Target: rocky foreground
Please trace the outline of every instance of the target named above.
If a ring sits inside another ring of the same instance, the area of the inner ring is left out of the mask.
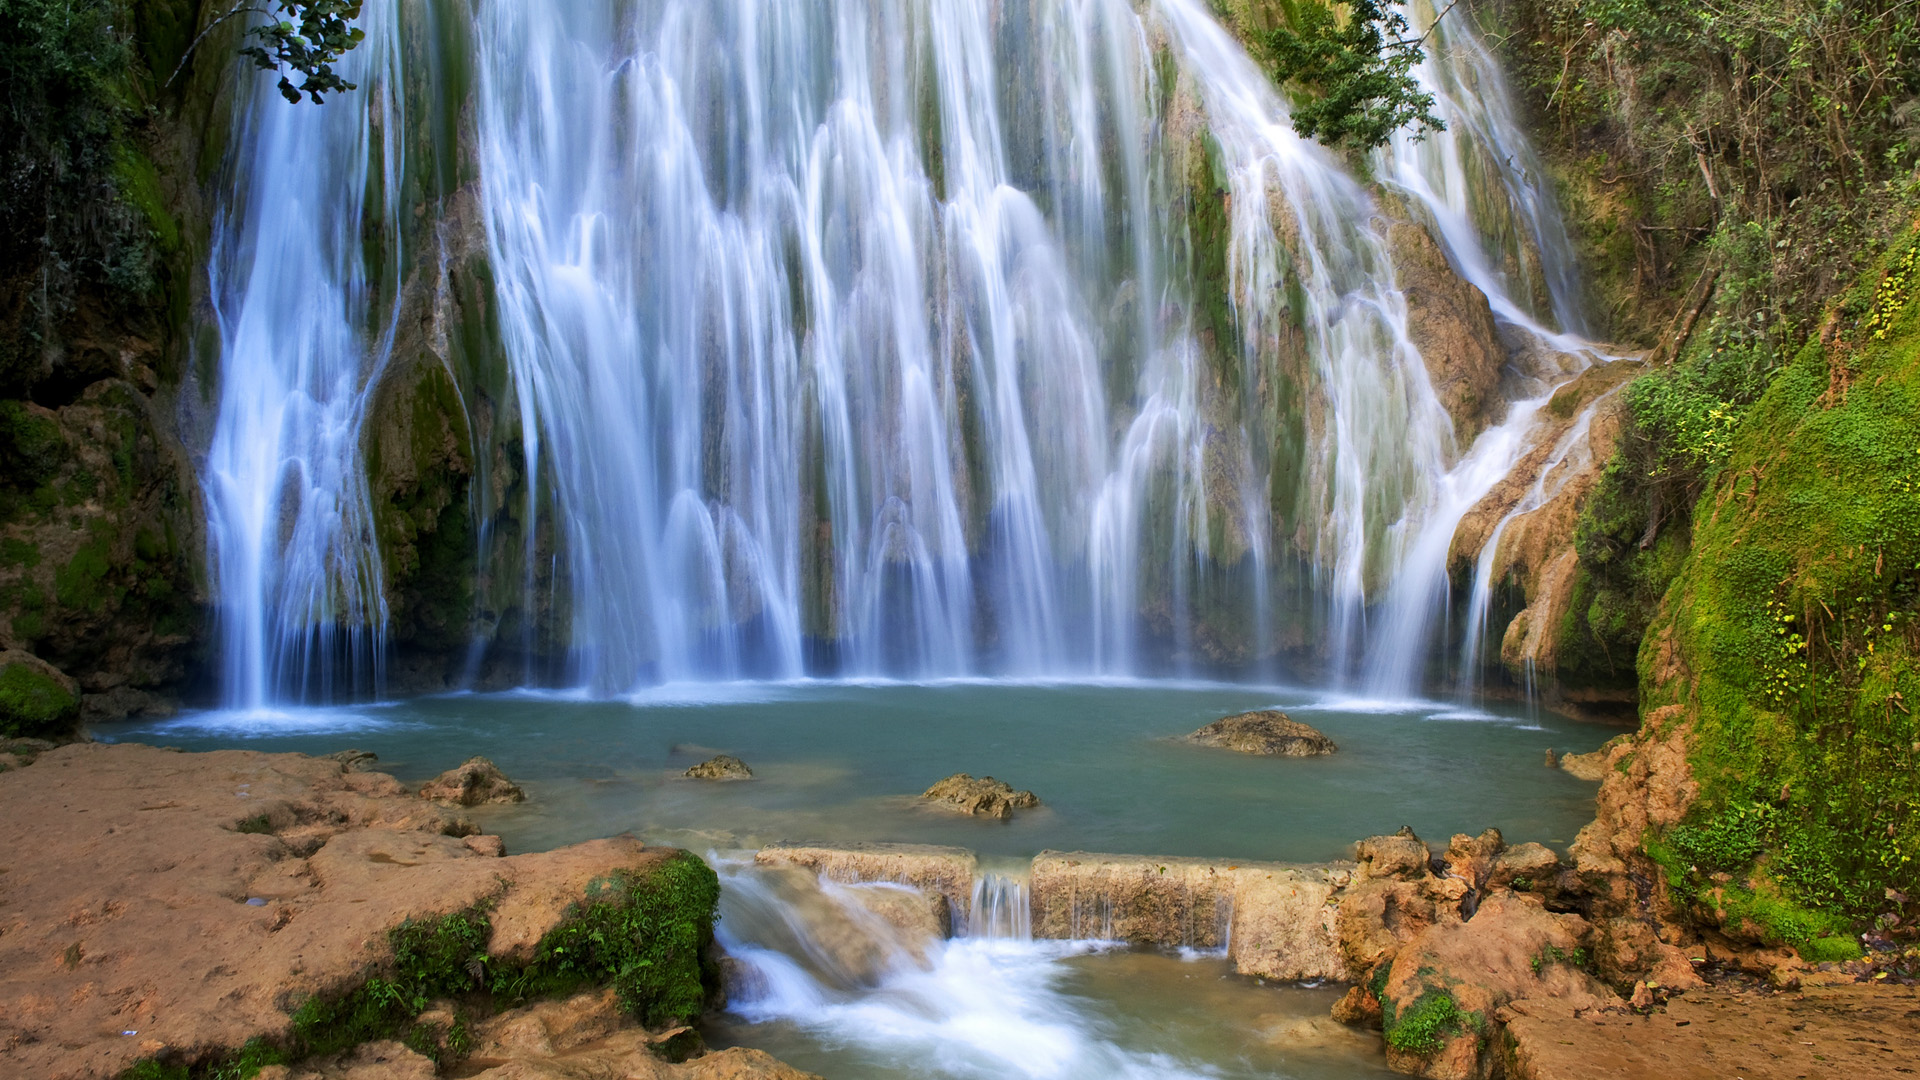
[[[80,743],[0,761],[0,926],[0,1076],[182,1078],[220,1066],[267,1066],[267,1077],[342,1080],[426,1077],[458,1061],[463,1075],[503,1079],[571,1076],[800,1079],[803,1075],[758,1052],[735,1049],[670,1063],[698,1050],[698,1039],[678,1024],[701,1010],[714,978],[704,957],[718,885],[704,863],[684,853],[617,837],[513,857],[459,814],[349,760],[239,751],[187,754],[142,746]],[[656,929],[617,950],[591,944],[595,932],[643,924]]]
[[[1477,837],[1455,836],[1439,857],[1411,831],[1361,841],[1353,863],[1293,865],[1061,852],[1043,852],[1029,867],[1032,933],[1043,938],[1101,938],[1162,947],[1223,948],[1239,973],[1283,981],[1341,981],[1353,984],[1334,1018],[1381,1033],[1394,1069],[1439,1080],[1703,1080],[1905,1076],[1920,1068],[1920,988],[1862,965],[1806,965],[1784,952],[1696,938],[1684,946],[1660,940],[1650,919],[1633,931],[1606,918],[1594,895],[1612,884],[1536,843],[1509,846],[1492,830]],[[870,844],[855,848],[775,847],[757,854],[760,865],[801,868],[840,882],[894,882],[919,890],[932,923],[956,933],[964,926],[977,859],[965,849]]]

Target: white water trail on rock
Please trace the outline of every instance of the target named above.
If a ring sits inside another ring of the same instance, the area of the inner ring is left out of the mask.
[[[1573,476],[1594,463],[1589,438],[1592,422],[1599,408],[1618,391],[1611,391],[1588,404],[1556,442],[1550,456],[1525,494],[1498,522],[1478,553],[1469,599],[1462,646],[1461,670],[1470,690],[1479,684],[1480,648],[1487,631],[1494,572],[1500,543],[1508,527],[1518,518],[1538,510],[1559,496]],[[1527,677],[1532,677],[1530,657]]]
[[[287,103],[275,89],[273,73],[250,74],[237,99],[228,202],[215,220],[209,264],[210,296],[220,340],[218,396],[212,439],[200,469],[207,504],[210,572],[216,591],[223,694],[229,708],[258,711],[276,701],[378,688],[387,614],[361,450],[361,430],[371,390],[390,349],[398,297],[382,298],[371,281],[363,244],[376,229],[391,245],[379,253],[391,272],[399,263],[396,221],[405,116],[395,89],[400,61],[395,6],[390,0],[371,0],[358,21],[367,38],[342,61],[341,74],[361,88],[332,95],[324,105]]]
[[[1215,1070],[1167,1055],[1120,1048],[1088,1002],[1061,991],[1067,960],[1104,947],[1087,942],[1037,942],[1028,937],[978,936],[921,942],[917,949],[896,947],[879,964],[867,959],[875,922],[858,900],[858,890],[888,887],[804,882],[721,861],[721,917],[715,925],[717,939],[736,968],[729,995],[729,1011],[754,1023],[785,1023],[871,1063],[914,1077],[1057,1080],[1207,1076]]]

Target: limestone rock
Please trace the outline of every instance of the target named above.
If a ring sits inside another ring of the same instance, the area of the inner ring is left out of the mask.
[[[1462,1017],[1477,1014],[1484,1020],[1512,1001],[1534,997],[1554,999],[1579,1014],[1625,1006],[1612,992],[1573,962],[1592,938],[1592,927],[1578,915],[1549,912],[1535,897],[1504,892],[1491,895],[1464,924],[1434,925],[1405,944],[1393,960],[1381,993],[1389,1042],[1389,1062],[1397,1071],[1415,1073],[1438,1080],[1461,1080],[1489,1074],[1488,1063],[1481,1061],[1485,1039],[1466,1022],[1438,1031],[1438,1046],[1425,1050],[1393,1048],[1394,1025],[1445,995]]]
[[[596,880],[624,870],[644,874],[677,853],[619,837],[515,857],[485,857],[452,835],[453,813],[413,796],[389,775],[342,772],[339,761],[234,750],[187,754],[134,744],[77,743],[45,751],[31,767],[0,773],[0,862],[6,929],[0,936],[0,1076],[68,1078],[117,1076],[140,1057],[240,1046],[252,1037],[284,1038],[290,1028],[289,1003],[356,987],[385,956],[388,930],[408,919],[444,915],[493,897],[489,957],[524,959]],[[242,831],[235,824],[258,818],[272,831]]]
[[[707,780],[734,780],[751,779],[753,775],[752,770],[740,759],[731,755],[721,754],[685,770],[684,777]]]
[[[1495,859],[1485,884],[1490,888],[1511,888],[1517,891],[1533,891],[1552,886],[1557,881],[1561,868],[1559,857],[1551,850],[1537,843],[1525,843],[1505,850]]]
[[[1342,979],[1351,976],[1337,949],[1334,927],[1335,895],[1350,875],[1345,867],[1299,866],[1271,863],[1226,864],[1198,859],[1046,852],[1032,862],[1030,889],[1033,935],[1042,938],[1104,938],[1165,947],[1227,947],[1238,972],[1281,980]]]
[[[378,762],[378,755],[372,752],[358,749],[348,749],[324,756],[325,759],[339,762],[345,772],[365,771]]]
[[[755,864],[770,867],[792,866],[806,869],[827,880],[848,884],[888,882],[911,886],[926,897],[935,924],[943,936],[952,932],[953,916],[968,911],[978,858],[967,849],[929,845],[871,844],[837,848],[795,846],[765,848],[755,855]]]
[[[960,773],[939,781],[924,792],[920,798],[970,815],[992,817],[1003,820],[1010,818],[1014,810],[1038,807],[1041,801],[1030,791],[1016,790],[1008,784],[987,775],[977,779],[968,774]]]
[[[1331,739],[1310,726],[1296,722],[1278,710],[1259,710],[1231,716],[1207,725],[1187,736],[1186,740],[1203,745],[1220,747],[1247,754],[1273,756],[1303,757],[1331,754],[1338,749]]]
[[[1462,903],[1473,890],[1470,883],[1457,877],[1437,877],[1432,871],[1430,849],[1409,829],[1403,828],[1397,835],[1368,838],[1356,844],[1357,866],[1352,884],[1340,894],[1333,922],[1338,951],[1353,979],[1363,978],[1379,964],[1393,960],[1405,942],[1434,927],[1457,924],[1462,918]]]
[[[1609,747],[1602,748],[1587,754],[1565,754],[1560,758],[1559,767],[1564,771],[1583,781],[1598,782],[1604,778]]]
[[[510,780],[488,758],[476,756],[430,781],[419,790],[420,797],[437,803],[467,807],[498,803],[517,803],[525,800],[525,792]]]

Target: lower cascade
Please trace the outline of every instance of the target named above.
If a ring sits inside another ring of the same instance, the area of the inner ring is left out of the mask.
[[[1535,409],[1558,385],[1606,357],[1569,332],[1584,327],[1564,231],[1490,59],[1464,20],[1441,21],[1420,76],[1449,127],[1421,141],[1402,136],[1356,169],[1291,130],[1287,105],[1240,43],[1196,0],[1052,0],[1016,5],[836,0],[799,13],[683,0],[487,5],[471,22],[449,6],[369,0],[367,45],[348,55],[358,89],[336,95],[322,124],[276,103],[265,80],[235,102],[235,152],[263,163],[237,172],[217,245],[221,405],[204,465],[229,702],[244,707],[379,689],[392,651],[455,654],[439,684],[560,683],[611,696],[656,683],[745,678],[1295,674],[1404,697],[1427,683],[1449,638],[1446,564],[1456,525],[1533,446]],[[450,552],[423,539],[448,514],[469,517]]]

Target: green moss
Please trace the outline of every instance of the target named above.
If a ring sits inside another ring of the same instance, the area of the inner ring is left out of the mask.
[[[1767,938],[1809,953],[1832,956],[1850,948],[1844,930],[1886,906],[1887,889],[1909,894],[1920,888],[1920,732],[1912,708],[1920,693],[1920,305],[1887,299],[1889,274],[1869,274],[1840,306],[1838,318],[1855,329],[1832,351],[1813,341],[1776,377],[1733,435],[1722,469],[1694,511],[1693,549],[1643,647],[1641,670],[1685,675],[1642,689],[1647,705],[1681,704],[1693,718],[1690,763],[1702,793],[1686,822],[1647,844],[1675,888],[1730,925],[1747,920]],[[1917,232],[1887,255],[1886,267],[1897,271],[1920,240]]]
[[[274,831],[269,816],[263,813],[243,819],[236,823],[234,827],[235,831],[244,834],[272,835]]]
[[[1444,990],[1429,989],[1404,1009],[1395,1009],[1391,1002],[1383,1002],[1383,1031],[1387,1044],[1396,1051],[1419,1055],[1430,1055],[1441,1049],[1448,1037],[1462,1032],[1470,1027],[1478,1027],[1477,1017],[1460,1009],[1452,994]]]
[[[11,663],[0,669],[0,734],[9,737],[57,737],[71,734],[78,722],[79,700],[52,678],[27,664]]]
[[[693,1019],[704,1005],[717,974],[703,966],[720,895],[717,875],[698,858],[684,851],[646,872],[622,871],[590,884],[586,894],[537,945],[531,960],[521,965],[488,956],[493,899],[447,915],[405,922],[387,933],[394,957],[345,994],[311,998],[293,1010],[291,1030],[283,1044],[256,1039],[235,1050],[192,1064],[147,1060],[122,1073],[121,1080],[246,1080],[264,1067],[340,1052],[370,1040],[396,1039],[445,1066],[461,1058],[472,1045],[468,1020],[531,1000],[566,995],[588,987],[613,986],[623,1009],[650,1026]],[[456,1019],[449,1025],[417,1022],[421,1014],[435,1001],[453,1001]]]

